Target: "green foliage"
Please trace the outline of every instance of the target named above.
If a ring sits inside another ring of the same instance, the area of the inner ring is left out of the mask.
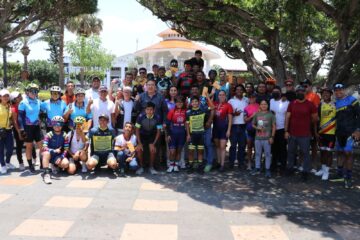
[[[60,37],[60,32],[59,27],[54,24],[52,27],[50,27],[43,32],[42,40],[46,41],[48,43],[48,47],[46,50],[50,52],[50,57],[49,61],[50,61],[55,64],[57,64],[59,63],[59,59]]]
[[[29,63],[28,67],[30,75],[29,79],[30,81],[37,80],[38,80],[40,86],[44,87],[45,86],[49,86],[53,84],[57,84],[58,82],[59,74],[59,70],[58,65],[48,62],[50,61],[42,60],[30,60]]]
[[[7,62],[7,74],[8,84],[9,86],[14,85],[19,81],[21,72],[22,70],[22,66],[20,63],[16,62]],[[0,64],[0,77],[3,78],[3,64]]]

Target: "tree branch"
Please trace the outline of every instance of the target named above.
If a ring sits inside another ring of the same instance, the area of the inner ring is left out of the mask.
[[[339,15],[338,17],[338,13],[335,8],[328,4],[322,0],[304,0],[304,2],[309,4],[315,7],[318,11],[322,12],[329,17],[336,21],[338,21]]]

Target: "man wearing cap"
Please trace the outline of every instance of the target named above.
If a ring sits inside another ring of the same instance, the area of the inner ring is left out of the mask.
[[[113,153],[113,143],[115,136],[115,131],[108,127],[110,117],[106,114],[100,114],[97,119],[98,125],[90,130],[88,134],[88,138],[91,142],[90,147],[91,150],[90,155],[90,159],[86,163],[88,170],[91,171],[104,165],[107,165],[109,168],[114,170],[118,168],[118,164],[115,157]]]
[[[271,95],[276,84],[276,80],[274,78],[268,77],[270,78],[267,78],[265,82],[266,88],[266,93],[269,95]]]
[[[293,79],[289,78],[284,81],[286,91],[285,95],[287,100],[290,102],[294,101],[296,99],[296,95],[294,83]]]
[[[93,117],[93,127],[95,127],[99,126],[99,117],[100,115],[104,115],[108,116],[108,126],[109,128],[113,128],[112,122],[113,123],[115,123],[115,104],[107,98],[108,92],[108,90],[106,86],[103,86],[99,87],[99,98],[94,100],[92,99],[89,100],[88,103],[86,110],[87,114],[88,114],[92,113]]]
[[[312,84],[310,80],[308,79],[306,79],[300,83],[306,90],[305,99],[313,103],[317,109],[321,102],[320,98],[317,93],[313,92],[312,88]]]
[[[336,149],[338,156],[337,162],[338,166],[337,172],[338,178],[337,180],[344,178],[344,184],[345,188],[352,188],[352,170],[353,164],[352,147],[354,139],[359,141],[360,137],[360,108],[359,103],[357,99],[350,95],[346,95],[345,90],[344,84],[340,83],[334,84],[334,89],[336,100],[335,104],[336,108],[336,123],[337,123],[335,135],[336,135]]]
[[[311,161],[309,152],[310,148],[310,142],[312,134],[311,129],[312,125],[317,134],[317,110],[313,103],[305,99],[305,88],[302,86],[297,86],[296,91],[297,99],[289,104],[286,115],[285,122],[285,137],[288,141],[288,148],[287,165],[288,175],[292,174],[296,155],[297,147],[299,147],[303,155],[303,165],[302,180],[306,182],[311,166]]]
[[[94,100],[99,98],[99,91],[100,83],[100,78],[96,76],[92,78],[92,85],[90,89],[86,90],[85,96],[85,100],[88,102],[91,98],[92,99]]]

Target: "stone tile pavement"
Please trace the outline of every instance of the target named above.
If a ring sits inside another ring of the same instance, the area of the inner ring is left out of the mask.
[[[339,184],[324,182],[314,178],[308,183],[301,183],[298,176],[289,179],[277,177],[269,180],[261,176],[250,176],[247,172],[236,170],[223,173],[212,172],[206,175],[180,173],[174,174],[160,173],[157,177],[146,174],[140,177],[132,176],[121,179],[105,168],[97,174],[79,174],[74,176],[58,175],[51,185],[45,185],[39,175],[29,175],[27,171],[23,172],[14,171],[0,177],[0,239],[80,239],[163,240],[190,239],[222,240],[231,239],[238,240],[337,239],[359,239],[360,231],[360,187],[358,181],[353,190],[346,190]]]

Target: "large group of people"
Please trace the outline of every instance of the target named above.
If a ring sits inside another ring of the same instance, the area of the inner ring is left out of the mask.
[[[346,188],[352,188],[353,143],[360,139],[360,108],[358,100],[350,95],[346,95],[345,85],[337,83],[331,88],[325,87],[314,93],[311,81],[305,79],[296,86],[291,78],[285,81],[283,86],[276,85],[276,81],[271,78],[257,84],[238,82],[236,78],[229,79],[225,70],[209,70],[207,79],[203,70],[204,64],[201,51],[197,50],[193,58],[184,62],[184,71],[180,71],[177,60],[171,60],[169,69],[154,64],[152,72],[148,73],[146,68],[130,69],[123,80],[114,79],[108,87],[101,84],[99,77],[92,77],[91,87],[87,90],[75,86],[73,82],[67,82],[65,91],[56,85],[50,88],[51,98],[43,102],[38,99],[39,88],[35,83],[28,84],[24,94],[16,91],[1,90],[0,117],[0,172],[4,174],[15,167],[10,161],[13,151],[15,137],[16,152],[20,170],[25,170],[24,162],[22,158],[22,149],[25,143],[25,154],[29,171],[34,174],[36,153],[34,149],[39,149],[40,167],[43,171],[42,177],[45,183],[51,184],[51,175],[63,170],[69,174],[97,171],[104,165],[123,176],[131,172],[141,175],[146,168],[152,174],[156,174],[160,165],[166,167],[168,173],[184,170],[188,172],[208,173],[217,169],[221,172],[237,167],[242,170],[248,170],[252,176],[264,173],[266,178],[271,178],[273,174],[291,176],[295,170],[301,172],[302,181],[307,181],[311,172],[325,180],[329,180],[329,171],[333,164],[333,152],[337,153],[336,175],[332,179],[343,182]],[[46,133],[42,134],[41,122],[45,122]],[[226,162],[227,145],[230,145],[228,158]],[[316,160],[320,149],[320,163]]]

